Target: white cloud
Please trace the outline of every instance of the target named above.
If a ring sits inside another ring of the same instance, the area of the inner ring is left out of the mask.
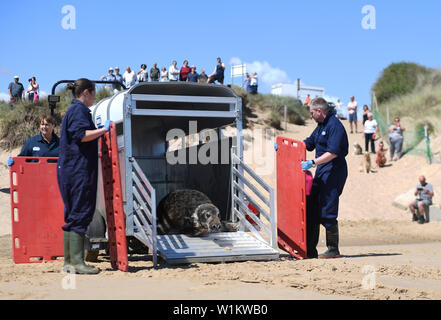
[[[0,66],[0,73],[1,75],[5,75],[7,76],[12,74],[12,71],[8,68],[4,66]]]
[[[270,87],[274,84],[284,82],[291,82],[291,81],[287,73],[279,68],[271,66],[267,61],[255,61],[250,63],[248,62],[243,62],[239,57],[234,57],[230,59],[230,64],[233,65],[244,63],[247,65],[247,72],[251,74],[255,72],[257,73],[258,77],[260,83],[269,87]]]
[[[338,97],[325,95],[323,97],[326,101],[336,103],[338,102],[336,101],[340,99],[340,101],[342,100]]]
[[[9,94],[5,93],[0,93],[0,100],[4,100],[3,101],[9,102],[10,98],[9,99]]]
[[[242,63],[241,59],[237,57],[234,57],[230,59],[230,65],[240,65]]]

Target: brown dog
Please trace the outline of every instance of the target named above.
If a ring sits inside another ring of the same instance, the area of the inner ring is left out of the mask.
[[[360,172],[363,172],[368,173],[372,172],[372,168],[371,161],[370,153],[369,152],[365,152],[363,155],[362,160],[360,164]]]

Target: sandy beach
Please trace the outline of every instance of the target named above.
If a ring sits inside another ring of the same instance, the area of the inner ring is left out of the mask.
[[[0,154],[0,299],[76,299],[179,300],[183,299],[212,300],[224,299],[241,300],[346,299],[382,299],[386,300],[419,299],[441,299],[441,222],[432,221],[422,225],[412,222],[409,213],[392,205],[395,198],[416,187],[419,175],[424,174],[435,190],[434,203],[441,204],[441,190],[438,183],[441,179],[440,163],[429,165],[422,156],[408,155],[384,168],[378,168],[371,174],[362,173],[359,169],[361,156],[352,155],[352,144],[357,142],[364,147],[364,138],[362,133],[349,134],[350,152],[347,157],[349,176],[340,203],[339,221],[340,227],[340,248],[343,258],[331,260],[297,260],[280,250],[280,260],[263,262],[248,261],[244,262],[209,264],[201,263],[178,266],[162,266],[154,270],[151,255],[133,255],[129,257],[129,273],[112,270],[108,258],[103,255],[99,255],[99,262],[94,264],[103,271],[97,276],[76,276],[74,289],[63,289],[66,274],[60,273],[62,261],[26,264],[15,264],[12,259],[10,198],[9,191],[9,171],[5,164],[8,156],[18,154],[18,149]],[[305,126],[288,125],[287,131],[276,132],[276,135],[302,140],[310,134],[316,125],[310,119]],[[262,176],[272,187],[276,186],[276,175],[273,171]],[[319,253],[325,250],[324,231],[322,227],[320,238]],[[433,139],[432,148],[434,153],[441,151],[439,139]],[[258,165],[249,161],[251,167],[258,169]],[[308,154],[308,160],[314,155]],[[347,121],[342,122],[348,127]]]

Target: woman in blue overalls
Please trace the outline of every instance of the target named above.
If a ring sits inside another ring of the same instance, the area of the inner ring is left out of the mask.
[[[340,121],[330,109],[327,102],[322,98],[317,98],[310,102],[311,116],[318,124],[311,136],[304,140],[307,150],[310,151],[316,150],[316,156],[315,160],[305,161],[301,163],[303,170],[307,170],[313,167],[317,166],[310,195],[307,201],[307,249],[308,257],[313,258],[317,257],[322,258],[335,258],[341,256],[338,248],[339,236],[337,219],[338,215],[339,197],[343,190],[348,174],[347,164],[345,158],[348,153],[348,139],[346,131]],[[328,250],[324,253],[318,256],[316,248],[319,237],[319,227],[321,223],[326,228],[326,239]]]
[[[99,272],[97,268],[84,264],[84,245],[85,233],[94,215],[96,201],[98,165],[98,138],[111,128],[108,120],[103,128],[97,129],[93,122],[89,107],[93,105],[96,93],[95,84],[89,80],[82,78],[67,86],[72,91],[75,98],[62,120],[59,156],[57,170],[57,176],[60,192],[65,206],[64,215],[65,224],[62,228],[64,232],[64,239],[63,243],[65,263],[64,270],[81,274],[95,274]]]

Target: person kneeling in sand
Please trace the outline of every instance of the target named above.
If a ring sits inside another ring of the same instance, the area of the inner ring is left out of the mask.
[[[386,155],[387,149],[384,148],[384,144],[382,140],[379,144],[379,150],[377,150],[376,155],[376,161],[377,167],[384,167],[387,161]]]

